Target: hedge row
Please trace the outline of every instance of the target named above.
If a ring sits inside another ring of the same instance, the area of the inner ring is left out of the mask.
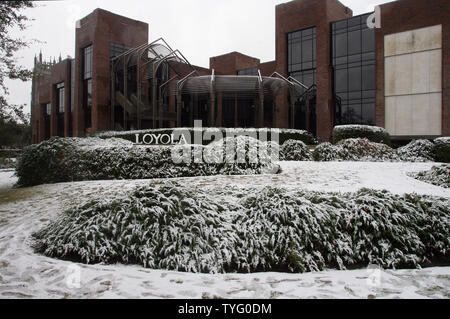
[[[189,139],[186,135],[186,140],[193,144],[195,143],[194,138],[194,133],[200,131],[202,135],[206,132],[220,132],[224,138],[232,135],[259,134],[263,133],[267,138],[267,140],[271,140],[272,136],[272,132],[278,133],[279,143],[281,145],[288,140],[299,140],[309,145],[313,145],[317,144],[317,141],[312,134],[304,130],[284,129],[280,129],[262,128],[258,129],[252,128],[194,128],[190,127],[191,128],[162,129],[154,129],[131,131],[114,131],[94,133],[91,135],[94,137],[98,137],[103,139],[112,138],[112,137],[125,139],[135,143],[136,139],[136,134],[139,134],[141,139],[146,134],[159,134],[163,135],[166,134],[170,135],[175,131],[173,130],[188,132]],[[203,139],[202,144],[206,145],[213,141]]]
[[[273,187],[261,188],[239,188],[195,189],[171,183],[166,183],[138,188],[130,194],[113,200],[95,200],[81,206],[69,209],[34,235],[36,251],[51,257],[75,260],[87,263],[110,263],[139,264],[147,268],[208,273],[278,271],[300,272],[376,264],[386,268],[420,267],[436,261],[448,260],[450,249],[450,238],[447,233],[450,226],[450,203],[449,199],[416,195],[397,196],[388,192],[364,189],[354,193],[339,194],[301,191],[291,192]]]
[[[446,157],[450,152],[450,144],[444,139],[434,143],[427,140],[414,140],[407,145],[396,150],[385,144],[372,142],[367,139],[347,139],[339,142],[335,145],[328,143],[323,143],[317,146],[313,152],[313,158],[317,161],[394,161],[417,162],[426,162],[430,161],[445,162],[450,159]]]
[[[450,188],[450,164],[445,164],[440,166],[433,166],[431,170],[415,173],[411,173],[410,176],[419,180],[438,186],[446,188]]]
[[[374,126],[360,125],[344,125],[340,126],[335,126],[333,130],[333,143],[337,143],[343,140],[355,138],[365,138],[372,142],[379,143],[383,143],[387,145],[391,145],[391,139],[389,133],[383,128]]]
[[[33,145],[25,149],[18,161],[16,171],[19,178],[18,185],[22,187],[50,183],[91,180],[131,179],[171,178],[178,177],[220,175],[231,175],[273,173],[279,172],[279,166],[273,163],[272,158],[268,152],[255,153],[249,152],[250,144],[255,145],[257,150],[268,146],[256,140],[242,136],[226,139],[208,146],[190,145],[173,147],[167,146],[137,146],[128,141],[114,138],[105,140],[98,138],[60,138],[56,137],[37,145]]]

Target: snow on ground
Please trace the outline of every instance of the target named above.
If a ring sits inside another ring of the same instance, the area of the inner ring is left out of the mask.
[[[0,190],[2,189],[6,189],[14,187],[13,186],[17,181],[17,177],[14,176],[15,172],[15,170],[13,169],[0,169]]]
[[[450,298],[450,267],[439,267],[416,270],[377,271],[364,269],[343,271],[330,270],[321,272],[300,274],[270,273],[209,275],[145,269],[139,266],[113,265],[87,265],[58,260],[35,254],[30,247],[30,235],[65,209],[96,197],[112,197],[132,189],[137,185],[147,184],[149,180],[129,181],[98,181],[44,185],[20,189],[10,189],[17,180],[12,171],[0,170],[0,298],[215,298],[431,298]],[[386,189],[398,194],[411,192],[450,197],[450,190],[424,183],[406,176],[406,172],[415,172],[430,169],[436,163],[354,163],[282,162],[283,173],[279,175],[201,177],[176,179],[179,183],[195,187],[208,187],[234,185],[262,187],[268,185],[280,186],[289,189],[301,189],[328,191],[355,191],[362,187]]]

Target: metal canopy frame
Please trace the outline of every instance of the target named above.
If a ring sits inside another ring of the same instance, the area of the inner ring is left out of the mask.
[[[194,68],[179,50],[173,50],[162,37],[148,44],[143,44],[135,48],[132,48],[111,59],[111,121],[113,128],[115,124],[115,106],[117,93],[115,89],[115,75],[118,71],[123,70],[123,77],[124,89],[123,96],[128,100],[128,86],[127,88],[128,69],[133,66],[136,66],[136,82],[137,86],[136,99],[137,128],[141,129],[142,112],[150,108],[152,112],[153,127],[156,127],[156,122],[160,116],[159,112],[163,102],[162,93],[166,93],[168,90],[160,90],[174,80],[183,76],[170,61],[184,64],[194,71]],[[162,64],[167,64],[169,70],[171,70],[177,75],[169,80],[158,88],[158,81],[157,74]],[[142,102],[142,79],[152,79],[152,97],[151,106]],[[127,112],[124,107],[124,128],[127,124]],[[159,92],[160,99],[157,98]]]
[[[307,130],[309,131],[309,116],[310,108],[309,101],[316,92],[316,85],[314,84],[309,87],[305,85],[290,75],[288,78],[283,77],[282,75],[275,71],[270,77],[276,77],[280,78],[284,81],[289,85],[290,100],[291,106],[290,113],[291,111],[291,121],[290,126],[293,127],[295,126],[295,104],[297,100],[305,99],[306,103],[306,111],[307,115],[305,118],[306,123],[305,124]]]

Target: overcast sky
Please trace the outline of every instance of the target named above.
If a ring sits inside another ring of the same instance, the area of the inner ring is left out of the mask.
[[[75,38],[75,22],[97,8],[101,8],[125,16],[148,23],[149,27],[149,42],[162,36],[172,48],[180,50],[190,63],[204,67],[209,67],[209,57],[236,51],[258,58],[263,62],[275,60],[275,5],[289,1],[281,0],[161,0],[64,0],[60,1],[37,1],[37,7],[24,11],[28,17],[35,19],[24,33],[12,30],[12,36],[28,39],[37,39],[44,42],[19,52],[21,65],[32,68],[34,56],[42,50],[44,58],[74,56]],[[31,92],[31,82],[9,81],[10,96],[9,102],[19,104],[27,104],[26,110],[29,111]],[[374,10],[375,5],[392,1],[380,0],[339,0],[345,5],[352,9],[355,15],[366,13]]]

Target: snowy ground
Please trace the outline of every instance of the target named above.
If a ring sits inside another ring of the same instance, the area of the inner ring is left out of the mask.
[[[144,269],[139,266],[111,265],[86,265],[53,259],[35,254],[29,246],[30,234],[40,228],[62,210],[96,197],[111,197],[150,181],[100,181],[43,185],[31,188],[11,189],[16,180],[11,170],[0,170],[0,298],[203,298],[427,298],[450,298],[450,267],[439,267],[416,270],[379,271],[366,269],[343,271],[332,270],[314,273],[296,274],[272,273],[208,275]],[[398,194],[416,192],[416,193],[450,197],[450,190],[424,183],[406,176],[406,172],[415,172],[430,169],[435,163],[356,163],[282,162],[283,173],[279,175],[181,178],[176,180],[181,183],[193,187],[208,187],[234,185],[262,187],[268,185],[275,185],[287,188],[342,192],[355,191],[363,187],[388,190]]]

